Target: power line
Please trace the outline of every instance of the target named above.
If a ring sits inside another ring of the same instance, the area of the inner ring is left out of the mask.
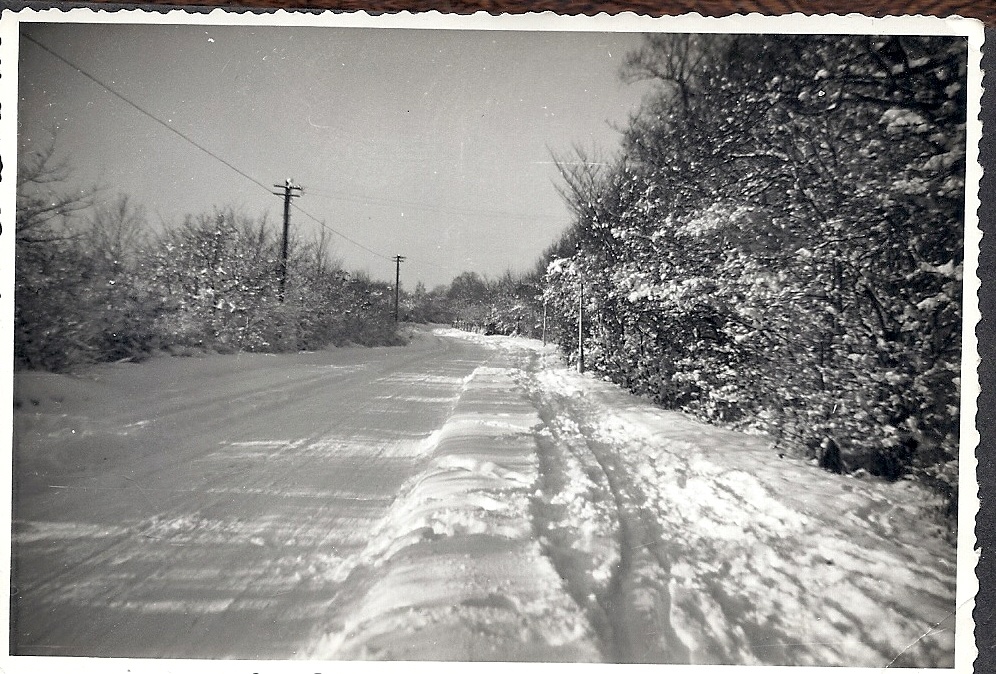
[[[292,204],[292,207],[317,224],[324,229],[333,233],[377,257],[389,261],[393,261],[393,258],[377,252],[337,230],[325,224],[325,223],[296,204]]]
[[[96,84],[139,112],[167,129],[236,173],[269,193],[271,188],[251,176],[179,130],[118,92],[110,86],[25,32],[21,32],[22,36],[40,48]],[[294,205],[296,209],[327,231],[331,232],[364,250],[384,260],[393,261],[393,258],[379,253],[362,244],[325,223],[298,206]]]
[[[265,190],[269,191],[268,187],[255,179],[177,129],[119,93],[103,82],[26,33],[21,33],[25,38],[95,83],[128,105],[156,122],[240,175]]]
[[[462,208],[447,206],[439,206],[384,197],[371,196],[357,193],[346,196],[326,192],[319,190],[311,189],[308,193],[333,200],[355,203],[389,206],[396,205],[417,210],[423,210],[455,215],[488,215],[501,217],[522,218],[535,218],[539,216],[553,218],[559,216],[551,213],[533,213],[529,214],[491,209]]]

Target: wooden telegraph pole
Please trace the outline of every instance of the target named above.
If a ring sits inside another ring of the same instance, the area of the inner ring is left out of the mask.
[[[543,304],[542,327],[542,341],[544,348],[547,344],[547,301],[545,298]]]
[[[273,186],[283,190],[280,192],[273,192],[274,195],[283,197],[284,201],[283,224],[283,234],[278,297],[280,302],[284,301],[287,272],[288,243],[290,220],[290,211],[291,199],[301,195],[297,193],[293,191],[302,192],[303,188],[294,185],[291,178],[287,178],[283,185],[277,184]]]
[[[399,308],[400,286],[400,265],[406,258],[397,254],[395,257],[396,265],[395,301],[394,304],[394,318],[395,322],[399,322]]]
[[[584,372],[584,356],[583,333],[583,284],[579,284],[578,322],[577,324],[578,338],[578,357],[577,370],[580,374]]]

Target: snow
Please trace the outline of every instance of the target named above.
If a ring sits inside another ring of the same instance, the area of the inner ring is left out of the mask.
[[[40,559],[65,555],[107,560],[62,585],[50,584],[52,606],[164,616],[217,616],[216,628],[248,615],[274,615],[312,628],[292,637],[297,657],[318,660],[494,660],[832,666],[953,666],[954,651],[955,553],[929,518],[933,497],[911,482],[890,483],[823,472],[807,462],[777,455],[764,436],[732,432],[654,407],[603,380],[569,369],[554,349],[531,340],[438,329],[435,336],[461,353],[461,360],[433,360],[423,377],[414,370],[393,370],[378,379],[372,400],[348,400],[331,428],[304,436],[298,430],[329,410],[322,396],[365,368],[329,368],[321,354],[148,365],[160,373],[161,390],[147,391],[129,383],[128,369],[104,368],[90,383],[59,379],[59,385],[77,399],[101,395],[102,376],[127,393],[113,416],[67,402],[65,417],[51,414],[44,375],[21,382],[19,397],[42,402],[21,412],[43,449],[74,429],[77,453],[101,437],[100,455],[133,456],[133,442],[155,431],[147,410],[180,411],[191,424],[214,393],[196,388],[197,375],[244,382],[250,365],[257,381],[213,406],[212,413],[254,404],[263,393],[296,404],[303,381],[313,383],[304,408],[272,429],[265,418],[249,433],[254,406],[242,411],[240,436],[212,435],[210,452],[193,457],[166,491],[147,477],[106,475],[99,479],[136,505],[117,509],[92,523],[34,518],[14,522],[17,544]],[[385,419],[407,406],[437,416],[418,427]],[[64,473],[71,456],[20,457],[43,473],[52,461]],[[169,550],[171,565],[159,576],[141,576],[156,568],[161,550]],[[299,364],[295,380],[284,374],[290,361]],[[228,555],[224,566],[204,562],[215,555]],[[56,499],[69,490],[50,480]],[[97,469],[81,466],[85,478]]]
[[[384,519],[373,528],[367,546],[352,560],[357,578],[364,578],[365,590],[356,601],[340,611],[342,628],[324,634],[302,657],[313,659],[411,659],[594,660],[599,658],[587,639],[591,630],[582,612],[560,589],[559,577],[534,540],[529,499],[538,475],[532,433],[538,419],[526,400],[506,396],[514,386],[506,369],[481,367],[467,380],[453,414],[433,440],[435,445],[425,469],[406,483]],[[430,638],[437,634],[446,634],[443,645]]]
[[[915,129],[918,133],[930,128],[923,116],[916,112],[905,108],[890,108],[883,113],[879,121],[880,124],[886,124],[888,131],[895,131],[905,127],[909,127]]]
[[[559,454],[536,496],[545,506],[544,541],[571,595],[577,597],[594,625],[627,583],[638,587],[627,592],[634,616],[613,615],[601,633],[603,657],[620,641],[621,622],[645,620],[640,607],[670,605],[667,618],[672,635],[654,645],[614,652],[616,657],[701,664],[764,664],[880,666],[952,666],[954,650],[955,553],[929,519],[934,497],[911,482],[890,483],[826,473],[799,459],[779,458],[766,438],[730,432],[651,406],[590,375],[581,375],[566,367],[555,353],[525,340],[464,335],[499,351],[533,353],[512,376],[528,391],[546,426],[537,436],[539,449]],[[657,560],[628,553],[629,578],[618,579],[622,536],[659,551]]]

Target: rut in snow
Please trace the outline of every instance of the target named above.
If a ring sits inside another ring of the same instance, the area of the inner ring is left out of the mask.
[[[611,444],[593,440],[591,429],[586,427],[584,409],[578,409],[575,401],[559,395],[551,398],[544,396],[535,382],[526,383],[545,426],[536,433],[542,489],[533,504],[534,523],[545,550],[575,601],[586,609],[591,625],[596,632],[604,660],[625,663],[688,663],[689,653],[670,623],[670,563],[664,551],[659,522],[643,513],[644,495],[628,477]]]

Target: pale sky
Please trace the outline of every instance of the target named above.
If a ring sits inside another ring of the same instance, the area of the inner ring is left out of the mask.
[[[394,281],[394,254],[405,255],[401,283],[411,289],[419,279],[432,288],[469,269],[490,277],[528,269],[570,222],[570,216],[554,186],[558,176],[549,152],[568,153],[574,143],[611,156],[621,139],[617,130],[638,107],[646,86],[622,84],[617,74],[625,54],[640,43],[640,35],[611,33],[495,32],[341,28],[79,24],[27,24],[23,31],[265,186],[290,178],[305,189],[296,205],[377,254],[333,235],[335,253],[346,269],[367,271],[375,278]],[[265,213],[276,228],[282,216],[281,200],[153,121],[34,44],[21,39],[19,141],[22,148],[47,142],[49,129],[58,128],[57,150],[69,159],[77,186],[98,184],[106,201],[123,192],[144,206],[152,222],[179,223],[185,214],[210,213],[214,207],[231,207],[251,217]],[[309,238],[320,226],[298,211],[292,211],[292,228]]]

